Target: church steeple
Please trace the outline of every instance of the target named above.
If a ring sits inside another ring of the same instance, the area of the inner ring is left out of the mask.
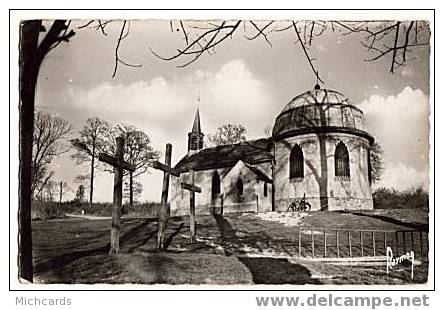
[[[195,153],[204,147],[203,146],[204,135],[201,131],[200,119],[199,108],[198,108],[196,112],[191,132],[188,133],[188,154],[190,155]]]

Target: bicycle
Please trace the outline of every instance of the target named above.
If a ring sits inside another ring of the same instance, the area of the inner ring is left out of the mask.
[[[307,200],[306,202],[305,193],[302,199],[298,202],[300,203],[296,203],[296,201],[293,201],[286,210],[286,212],[303,212],[310,211],[311,207],[311,205]]]

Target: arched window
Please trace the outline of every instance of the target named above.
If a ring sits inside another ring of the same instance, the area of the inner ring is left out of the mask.
[[[244,186],[242,179],[239,177],[236,183],[236,192],[238,197],[243,196]]]
[[[218,198],[219,198],[221,190],[220,187],[220,179],[219,175],[216,170],[213,174],[212,181],[212,192],[211,190],[212,195],[212,199],[213,201]]]
[[[347,148],[343,142],[340,142],[337,146],[335,152],[335,176],[344,177],[350,177],[350,173],[349,154]]]
[[[304,159],[302,149],[296,144],[292,149],[290,155],[290,179],[295,178],[303,178],[304,176]]]

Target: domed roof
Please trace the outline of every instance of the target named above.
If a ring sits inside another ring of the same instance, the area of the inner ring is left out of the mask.
[[[333,90],[325,89],[318,88],[318,84],[314,89],[306,92],[295,97],[286,105],[282,111],[283,112],[299,107],[308,105],[319,104],[346,104],[351,105],[351,103],[347,97],[341,93]]]
[[[276,119],[273,131],[273,137],[278,140],[286,137],[309,133],[313,133],[321,131],[326,132],[345,132],[360,135],[365,137],[372,141],[373,138],[366,132],[365,121],[363,113],[360,109],[353,105],[349,99],[341,93],[333,90],[323,89],[322,90],[317,84],[315,88],[299,95],[292,99],[284,108]]]

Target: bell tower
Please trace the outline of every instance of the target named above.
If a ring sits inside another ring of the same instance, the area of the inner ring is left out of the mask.
[[[197,152],[202,149],[203,149],[203,145],[204,135],[201,131],[200,121],[199,108],[198,108],[196,112],[191,132],[188,133],[188,155],[191,155]]]

